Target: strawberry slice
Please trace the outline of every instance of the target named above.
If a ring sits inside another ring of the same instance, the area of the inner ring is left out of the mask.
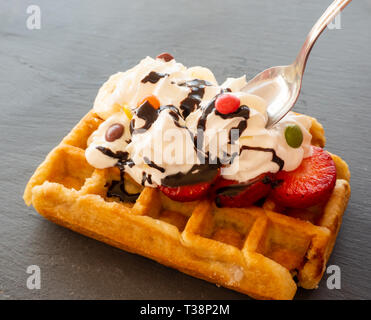
[[[228,180],[223,178],[219,178],[213,188],[213,195],[215,199],[215,202],[218,207],[246,207],[250,206],[259,200],[267,195],[272,190],[271,184],[274,179],[274,174],[270,173],[264,173],[255,178],[244,183],[240,183],[234,180]]]
[[[277,186],[273,190],[271,194],[274,200],[279,204],[287,207],[298,208],[306,208],[323,202],[327,200],[331,194],[336,182],[336,169],[335,164],[328,152],[318,147],[312,146],[312,155],[304,159],[301,164],[296,170],[288,172],[284,171],[279,172],[276,176],[277,182]]]
[[[205,196],[208,192],[211,186],[211,182],[202,182],[197,184],[175,187],[159,186],[159,189],[168,197],[173,200],[183,202],[193,201],[198,200]]]
[[[159,189],[168,197],[173,200],[181,202],[186,202],[198,200],[206,196],[208,193],[211,187],[219,177],[220,173],[219,168],[215,172],[215,176],[209,181],[201,182],[191,185],[178,186],[178,187],[159,186]]]

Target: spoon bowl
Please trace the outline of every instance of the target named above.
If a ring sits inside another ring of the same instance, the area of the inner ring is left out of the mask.
[[[266,101],[268,118],[266,128],[270,128],[284,117],[294,106],[299,96],[302,84],[302,80],[307,60],[311,50],[315,42],[326,27],[345,6],[349,4],[352,0],[335,0],[326,10],[313,27],[309,33],[296,59],[291,65],[283,66],[278,66],[267,69],[263,71],[250,80],[242,90],[248,93],[254,94],[262,98]]]
[[[294,65],[290,65],[286,66],[279,66],[270,68],[265,70],[252,79],[244,88],[243,91],[262,97],[266,101],[268,108],[267,107],[268,121],[266,127],[270,128],[287,114],[295,103],[299,95],[301,84],[301,77],[300,73],[296,71]]]

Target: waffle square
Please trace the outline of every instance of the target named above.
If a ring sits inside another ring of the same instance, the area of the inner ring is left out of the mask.
[[[126,185],[130,192],[141,192],[135,204],[122,202],[106,196],[108,185],[120,175],[117,168],[100,170],[92,167],[86,162],[85,153],[88,138],[103,121],[91,110],[46,158],[37,169],[27,184],[24,194],[26,205],[33,205],[36,210],[47,219],[85,235],[127,251],[142,255],[188,274],[243,293],[258,299],[293,299],[298,286],[308,289],[316,288],[324,272],[335,242],[350,195],[350,174],[347,164],[338,156],[332,154],[337,170],[337,181],[332,194],[327,203],[306,209],[293,209],[281,207],[268,197],[262,205],[245,208],[218,208],[208,200],[182,203],[171,200],[156,189],[137,185],[129,176],[125,176]],[[312,144],[323,147],[325,143],[324,130],[317,120],[312,118]]]

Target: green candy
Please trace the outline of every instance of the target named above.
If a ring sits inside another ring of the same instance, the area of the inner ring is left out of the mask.
[[[303,134],[299,126],[295,124],[290,124],[289,126],[288,124],[285,130],[285,138],[288,145],[293,148],[299,148],[301,145],[303,141]]]

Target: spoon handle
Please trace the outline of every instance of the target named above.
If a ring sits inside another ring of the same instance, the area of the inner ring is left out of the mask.
[[[302,75],[304,71],[309,54],[314,44],[320,35],[329,23],[334,19],[336,15],[344,9],[352,0],[335,0],[326,10],[323,14],[318,20],[312,28],[307,37],[294,63]]]

